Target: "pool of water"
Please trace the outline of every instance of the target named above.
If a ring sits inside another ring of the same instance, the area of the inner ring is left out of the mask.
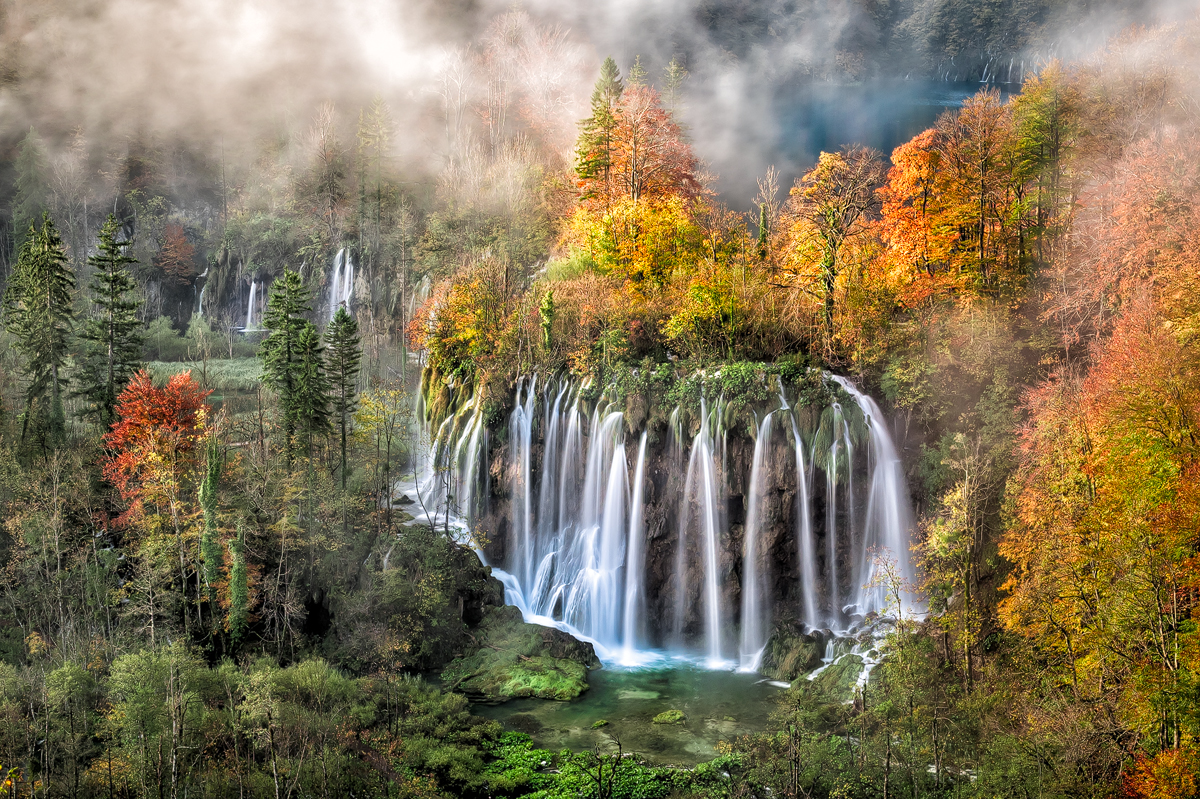
[[[783,687],[765,681],[760,675],[708,670],[686,663],[643,669],[604,668],[589,673],[590,689],[574,701],[562,702],[547,700],[513,700],[498,706],[476,706],[472,712],[502,722],[506,728],[530,734],[536,746],[556,751],[565,747],[577,751],[600,746],[608,749],[618,737],[625,752],[634,752],[653,763],[691,766],[717,756],[717,743],[766,729]],[[669,709],[683,712],[686,718],[679,724],[653,724],[653,717]],[[597,721],[608,721],[603,727],[592,728]]]

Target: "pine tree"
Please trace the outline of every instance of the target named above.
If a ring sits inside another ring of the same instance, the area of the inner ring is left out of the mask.
[[[298,340],[299,349],[296,373],[293,412],[295,416],[294,426],[301,445],[311,460],[314,440],[320,434],[328,432],[331,426],[330,409],[330,399],[331,389],[329,377],[325,369],[324,348],[321,344],[319,331],[311,322],[307,322],[300,332]]]
[[[136,314],[141,302],[134,295],[135,283],[126,266],[137,263],[137,259],[126,254],[127,241],[116,241],[120,226],[115,216],[110,214],[100,233],[98,252],[87,260],[96,270],[90,287],[91,299],[98,313],[86,322],[81,337],[85,343],[80,363],[79,388],[75,395],[84,397],[88,404],[85,414],[94,417],[105,429],[113,422],[116,397],[139,368],[142,351],[141,323]]]
[[[347,475],[347,436],[350,418],[354,411],[356,403],[356,379],[359,372],[362,352],[357,322],[343,307],[339,307],[326,332],[328,347],[328,370],[332,387],[333,408],[340,435],[341,467],[341,480],[343,491],[346,487]]]
[[[291,468],[295,444],[297,413],[297,398],[301,353],[301,335],[312,324],[303,316],[311,311],[309,290],[304,286],[298,273],[291,270],[285,270],[283,278],[273,284],[263,325],[270,333],[260,346],[259,356],[262,361],[265,381],[279,396],[287,462]]]
[[[664,73],[663,102],[668,111],[674,116],[679,108],[681,89],[684,82],[689,74],[677,57],[673,57],[669,63]]]
[[[55,447],[66,431],[61,392],[65,381],[61,375],[74,320],[71,296],[75,283],[62,242],[48,214],[44,213],[40,230],[31,222],[4,296],[7,329],[16,337],[16,347],[26,360],[25,373],[28,380],[22,438],[27,439],[31,421],[35,421],[35,429],[45,434],[44,442]]]
[[[642,87],[647,85],[648,72],[642,64],[640,55],[636,55],[635,60],[630,69],[627,82],[627,87]]]
[[[624,90],[619,70],[612,58],[608,57],[604,61],[591,98],[592,114],[582,122],[582,129],[577,145],[576,173],[581,183],[602,186],[607,198],[609,183],[609,172],[612,160],[613,133],[617,125],[615,110]],[[597,192],[592,190],[585,194],[585,199],[595,199]]]

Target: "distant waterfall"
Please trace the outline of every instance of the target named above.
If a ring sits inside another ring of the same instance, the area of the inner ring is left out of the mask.
[[[249,331],[254,330],[254,315],[256,296],[256,292],[257,284],[253,279],[250,285],[250,289],[244,330]]]
[[[910,582],[914,574],[908,551],[912,517],[901,463],[880,408],[846,378],[828,375],[826,385],[842,399],[823,408],[790,406],[780,385],[778,407],[762,409],[750,462],[730,443],[732,411],[724,397],[701,398],[698,411],[673,410],[663,432],[642,431],[634,441],[627,437],[624,403],[584,382],[530,376],[519,379],[500,461],[491,451],[479,390],[428,433],[429,451],[413,489],[427,518],[464,532],[486,517],[506,530],[493,573],[504,583],[506,601],[520,608],[528,621],[558,627],[594,644],[604,662],[635,665],[660,656],[664,650],[689,653],[712,667],[756,670],[778,612],[813,630],[852,633],[869,615],[892,611],[880,558],[892,558],[895,576]],[[508,505],[501,521],[488,515],[491,475],[502,473]],[[739,539],[726,507],[744,484],[745,522]],[[779,574],[777,564],[797,562],[792,575]],[[748,468],[745,483],[728,469]],[[913,598],[902,595],[908,611]]]
[[[350,252],[345,248],[341,248],[334,257],[333,273],[330,280],[328,301],[329,307],[329,321],[334,318],[337,308],[344,305],[349,312],[354,290],[354,274],[355,268]]]

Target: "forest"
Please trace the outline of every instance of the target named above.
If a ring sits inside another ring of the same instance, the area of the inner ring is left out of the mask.
[[[684,57],[593,58],[567,30],[514,7],[495,15],[441,61],[431,89],[407,97],[327,98],[250,135],[83,124],[56,117],[63,98],[35,92],[44,68],[9,46],[0,62],[6,120],[0,140],[0,717],[0,797],[582,797],[595,798],[1200,797],[1200,22],[1125,28],[1088,54],[1021,65],[1018,83],[972,72],[972,95],[887,154],[852,142],[809,163],[792,185],[770,166],[747,209],[723,199],[690,110],[704,69]],[[660,705],[643,718],[591,715],[562,747],[530,710],[499,716],[496,707],[574,707],[649,656],[689,658],[687,668],[741,673],[771,705],[766,723]],[[946,52],[999,52],[999,29],[950,5],[888,13],[926,21],[923,68],[938,76]],[[752,12],[714,4],[699,15],[724,37],[757,30]],[[812,80],[862,80],[862,60],[831,57]],[[704,745],[684,760],[642,748],[693,734]],[[6,38],[26,22],[6,7]],[[1038,6],[1030,20],[1074,11]],[[1020,47],[1041,35],[1022,20]],[[596,559],[567,561],[568,543]]]

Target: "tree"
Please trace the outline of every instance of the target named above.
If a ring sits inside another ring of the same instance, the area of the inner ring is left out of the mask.
[[[88,402],[87,415],[92,416],[106,429],[113,420],[117,394],[139,367],[143,340],[137,311],[141,304],[134,294],[135,283],[126,267],[138,261],[125,253],[129,242],[116,240],[120,226],[115,216],[110,214],[100,233],[98,252],[89,258],[89,262],[96,270],[90,289],[91,300],[99,312],[86,322],[81,337],[85,344],[80,363],[80,384],[77,394]]]
[[[876,190],[882,179],[882,165],[878,152],[860,146],[851,146],[838,153],[821,152],[816,165],[797,181],[791,192],[791,214],[796,221],[798,238],[814,240],[820,251],[819,274],[823,299],[823,316],[827,336],[832,334],[836,283],[840,270],[839,255],[848,240],[865,232],[870,213],[877,207],[879,201]]]
[[[296,367],[294,396],[291,411],[294,416],[294,427],[298,434],[298,446],[302,446],[311,460],[313,453],[313,444],[316,436],[328,432],[330,425],[330,400],[331,386],[325,367],[324,348],[321,344],[318,329],[308,321],[301,330],[298,340],[299,352]]]
[[[674,116],[678,111],[681,99],[681,89],[689,73],[677,56],[673,56],[664,71],[663,100],[668,112]]]
[[[700,167],[679,126],[662,106],[657,92],[645,85],[631,85],[622,95],[616,110],[616,124],[613,130],[610,166],[612,189],[637,202],[641,199],[676,194],[694,198],[700,194],[701,187],[696,175]]]
[[[347,473],[347,432],[356,403],[355,398],[362,351],[357,321],[343,307],[339,307],[326,333],[328,345],[328,371],[331,376],[333,407],[340,435],[341,475],[342,489],[346,489]]]
[[[128,508],[117,520],[122,525],[141,525],[146,532],[150,551],[154,548],[154,532],[160,528],[162,519],[167,519],[174,536],[179,572],[179,588],[185,595],[188,584],[188,555],[184,537],[187,520],[194,515],[193,494],[198,468],[197,449],[204,438],[209,409],[205,401],[211,392],[202,390],[186,372],[172,376],[163,388],[155,388],[147,371],[140,369],[121,393],[116,404],[117,420],[103,439],[109,450],[102,463],[102,475],[115,487]],[[197,597],[200,593],[200,577],[197,573]]]
[[[309,290],[304,286],[298,273],[291,270],[285,270],[283,277],[273,285],[263,325],[270,333],[260,346],[259,356],[263,364],[264,381],[279,395],[287,461],[290,469],[294,450],[298,411],[297,398],[301,353],[301,337],[312,324],[303,316],[311,311]]]
[[[188,240],[182,225],[171,223],[166,226],[160,250],[155,259],[157,264],[168,278],[181,285],[190,285],[195,276],[195,248]]]
[[[217,586],[220,580],[224,559],[218,536],[217,512],[218,502],[217,491],[222,469],[220,449],[215,435],[210,435],[206,452],[206,464],[204,477],[199,489],[198,496],[203,513],[203,525],[200,548],[204,579],[211,601],[215,599]]]
[[[75,283],[62,242],[48,214],[43,213],[41,229],[31,223],[4,295],[7,328],[16,338],[16,347],[26,360],[25,371],[28,380],[25,411],[22,429],[22,440],[26,439],[32,421],[51,446],[55,446],[65,433],[65,420],[62,403],[60,371],[66,360],[68,344],[74,320],[71,294]]]
[[[581,187],[583,199],[607,201],[610,196],[610,170],[612,161],[613,135],[616,127],[615,108],[624,90],[619,70],[612,58],[608,57],[604,61],[591,98],[591,115],[581,123],[581,131],[577,145],[575,171]]]

